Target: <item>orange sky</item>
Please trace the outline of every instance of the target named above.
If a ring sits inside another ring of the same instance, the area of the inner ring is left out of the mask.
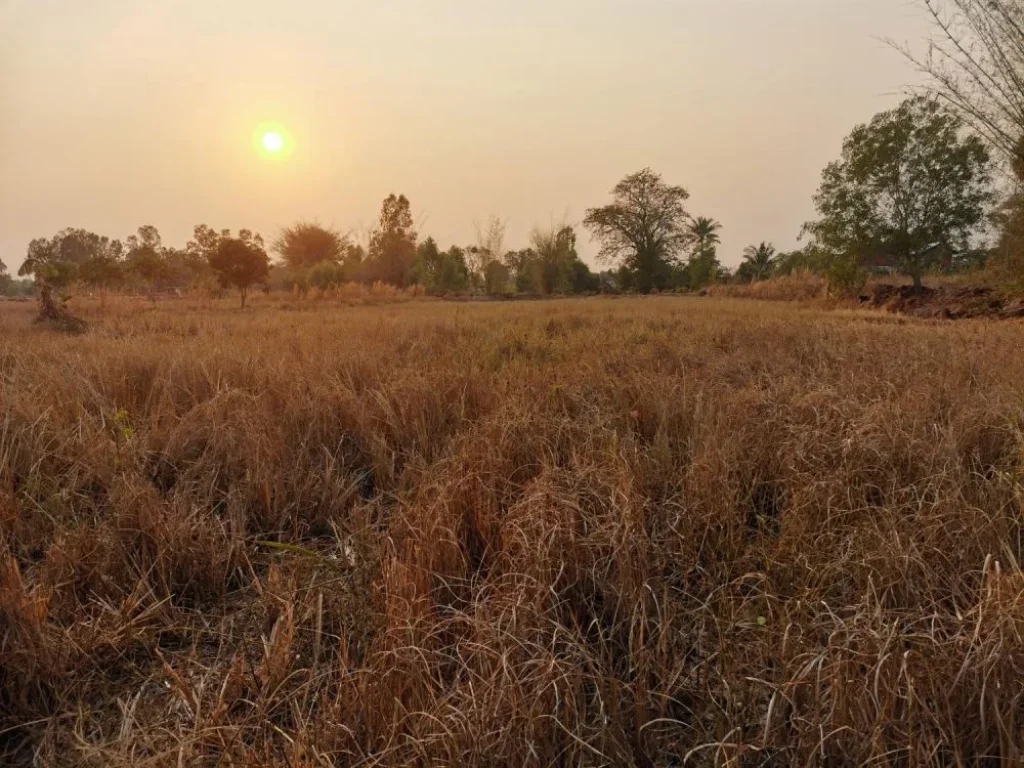
[[[496,213],[508,221],[507,247],[521,247],[534,224],[581,220],[586,207],[601,204],[619,177],[648,165],[691,191],[691,213],[714,216],[724,224],[721,259],[735,266],[745,245],[767,239],[787,249],[813,211],[810,200],[824,164],[838,156],[843,137],[853,125],[898,102],[903,88],[917,80],[911,68],[878,38],[922,43],[929,27],[912,0],[294,0],[0,0],[0,259],[16,270],[29,240],[72,225],[123,238],[143,223],[155,224],[170,244],[184,243],[194,224],[255,229],[267,236],[296,219],[313,218],[359,234],[373,224],[381,199],[392,191],[409,195],[423,234],[433,234],[443,246],[473,242],[475,222]],[[253,150],[251,132],[266,120],[285,125],[296,150],[287,160],[269,160]],[[583,255],[597,251],[581,231]]]

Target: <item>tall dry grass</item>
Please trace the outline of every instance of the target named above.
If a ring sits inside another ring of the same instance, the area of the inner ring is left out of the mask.
[[[1018,323],[931,324],[879,315],[819,313],[783,305],[660,298],[489,305],[403,304],[304,311],[267,301],[241,313],[225,303],[90,310],[91,333],[73,339],[32,328],[30,305],[0,305],[0,754],[5,764],[114,766],[267,765],[991,765],[1020,763],[1024,746],[1022,518],[1024,356]]]
[[[807,271],[802,271],[753,282],[712,285],[708,291],[712,296],[761,300],[766,301],[798,301],[809,302],[828,298],[829,294],[828,282],[825,278]]]

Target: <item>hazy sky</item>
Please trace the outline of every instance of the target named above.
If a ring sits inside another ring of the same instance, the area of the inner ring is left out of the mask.
[[[507,247],[521,247],[534,224],[581,220],[586,208],[606,202],[610,188],[624,175],[648,165],[691,192],[690,213],[714,216],[723,223],[722,262],[735,266],[745,245],[765,239],[787,249],[813,211],[810,200],[824,165],[837,156],[849,128],[898,103],[903,88],[917,79],[913,70],[878,38],[921,44],[930,29],[913,0],[0,0],[0,259],[16,270],[29,240],[72,225],[123,238],[143,223],[155,224],[169,243],[182,244],[196,223],[274,234],[280,226],[305,217],[361,233],[374,223],[382,198],[392,191],[408,194],[423,234],[433,234],[443,247],[474,241],[474,221],[496,213],[508,221]],[[286,125],[296,150],[288,160],[269,160],[253,150],[252,131],[265,120]],[[597,250],[581,232],[582,251],[587,257]]]

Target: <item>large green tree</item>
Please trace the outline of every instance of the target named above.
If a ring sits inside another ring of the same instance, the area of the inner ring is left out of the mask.
[[[820,219],[805,225],[818,244],[840,257],[861,261],[880,257],[890,260],[919,286],[940,245],[954,252],[965,250],[983,222],[987,205],[991,199],[991,167],[988,149],[979,137],[965,134],[960,118],[934,100],[920,97],[909,99],[895,109],[878,114],[869,124],[857,126],[844,142],[841,159],[828,165],[814,200]]]
[[[637,289],[643,293],[667,287],[671,279],[672,268],[693,238],[689,225],[690,220],[685,207],[689,194],[683,187],[665,184],[659,174],[648,168],[625,177],[612,189],[613,202],[603,207],[588,209],[583,223],[600,243],[599,258],[606,262],[624,265],[633,275]]]

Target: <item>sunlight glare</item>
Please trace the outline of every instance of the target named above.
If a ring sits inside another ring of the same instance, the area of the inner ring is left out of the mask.
[[[269,131],[263,134],[262,141],[263,146],[269,153],[280,153],[284,147],[284,140],[280,133],[273,131]]]

